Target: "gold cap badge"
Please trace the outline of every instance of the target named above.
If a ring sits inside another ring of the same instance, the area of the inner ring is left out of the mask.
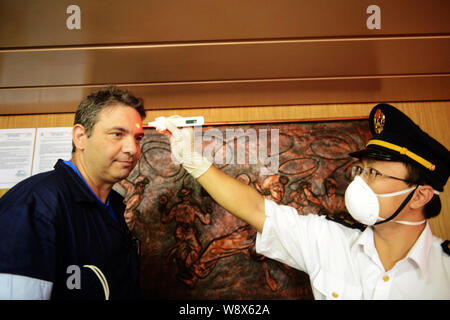
[[[377,109],[374,116],[374,129],[376,134],[380,134],[383,131],[385,122],[385,116],[381,110],[379,109]]]

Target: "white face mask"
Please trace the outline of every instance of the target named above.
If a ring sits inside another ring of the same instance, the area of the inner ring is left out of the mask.
[[[395,217],[403,208],[412,196],[413,191],[419,186],[408,189],[392,193],[382,194],[376,194],[360,176],[356,176],[347,189],[345,193],[345,204],[352,217],[359,222],[369,226],[376,224],[378,220],[384,221],[385,220],[389,220]],[[378,197],[392,197],[407,193],[411,191],[411,194],[390,218],[386,219],[380,217],[379,215],[380,207]],[[409,225],[419,225],[425,223],[426,220],[416,222],[402,221],[392,221],[400,224]],[[436,190],[435,194],[439,194]]]

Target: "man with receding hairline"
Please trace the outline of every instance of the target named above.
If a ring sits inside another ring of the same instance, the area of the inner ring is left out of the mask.
[[[57,160],[54,170],[33,176],[19,183],[5,194],[0,200],[0,299],[131,299],[140,297],[139,280],[139,262],[136,245],[123,217],[125,207],[121,196],[111,188],[114,184],[127,177],[141,156],[140,141],[144,135],[142,123],[145,113],[142,100],[135,97],[129,92],[110,87],[90,95],[81,102],[75,116],[73,131],[73,158],[69,161]]]

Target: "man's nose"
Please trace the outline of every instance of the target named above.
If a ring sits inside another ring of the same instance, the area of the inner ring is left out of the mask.
[[[138,154],[140,151],[140,146],[139,141],[137,141],[134,137],[130,136],[131,137],[127,137],[127,139],[124,139],[122,147],[123,152],[132,155]]]

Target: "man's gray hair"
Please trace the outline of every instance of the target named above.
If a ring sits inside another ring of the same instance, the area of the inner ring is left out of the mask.
[[[75,115],[74,125],[81,124],[86,130],[88,137],[91,135],[93,127],[98,122],[98,114],[104,109],[115,104],[122,104],[133,108],[140,114],[142,119],[145,119],[146,113],[144,107],[143,99],[135,97],[131,92],[125,90],[121,90],[114,86],[109,87],[91,94],[84,99],[80,104]],[[73,142],[73,144],[72,154],[77,150]]]

